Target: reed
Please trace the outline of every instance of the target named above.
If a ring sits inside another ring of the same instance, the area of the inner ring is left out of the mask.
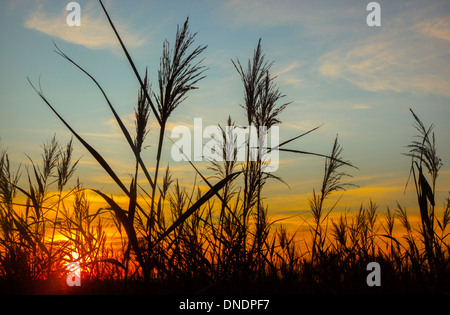
[[[177,27],[176,37],[173,50],[168,41],[164,41],[163,46],[163,51],[160,63],[160,68],[158,72],[158,80],[159,94],[153,93],[161,120],[160,123],[160,129],[156,159],[155,176],[154,174],[155,183],[157,183],[160,162],[163,145],[165,128],[168,120],[173,111],[187,98],[187,93],[192,90],[197,89],[196,84],[204,78],[203,74],[206,69],[201,64],[202,60],[197,62],[196,60],[206,48],[206,46],[199,46],[191,52],[189,51],[195,40],[196,34],[191,34],[189,30],[189,18],[187,18],[182,28]],[[156,189],[156,184],[152,192],[151,211],[150,216],[154,217],[154,209]]]
[[[247,155],[244,162],[236,161],[237,149],[229,131],[237,127],[230,116],[226,121],[228,128],[221,127],[222,138],[216,138],[223,161],[210,160],[205,172],[189,160],[193,173],[192,188],[188,189],[168,165],[159,175],[165,144],[165,129],[172,113],[181,107],[191,91],[196,90],[206,70],[200,57],[207,46],[194,46],[196,35],[189,30],[188,18],[177,29],[173,46],[164,41],[157,78],[157,89],[151,90],[149,70],[141,77],[105,6],[99,1],[138,80],[134,134],[128,130],[99,82],[55,44],[56,52],[80,70],[97,86],[120,129],[135,159],[130,167],[130,181],[125,181],[102,155],[100,149],[92,147],[58,111],[41,89],[28,80],[41,99],[128,198],[124,204],[119,204],[116,197],[98,189],[85,189],[76,175],[79,160],[74,159],[72,138],[64,147],[54,137],[43,145],[39,164],[29,156],[29,163],[13,171],[6,150],[0,156],[0,285],[3,280],[62,282],[67,273],[65,265],[76,260],[81,266],[83,279],[92,283],[104,283],[123,292],[141,292],[235,293],[264,292],[274,293],[360,293],[371,292],[365,281],[367,263],[377,260],[382,266],[384,292],[444,292],[450,288],[450,246],[448,241],[450,220],[450,197],[445,200],[441,218],[436,215],[436,179],[442,164],[438,156],[432,125],[427,129],[412,110],[417,136],[408,147],[407,156],[411,158],[410,177],[414,181],[420,213],[420,226],[417,230],[406,208],[399,203],[382,214],[377,204],[371,200],[362,204],[354,213],[344,212],[337,219],[331,215],[343,195],[330,202],[330,196],[354,187],[345,168],[358,169],[342,157],[343,149],[336,136],[329,155],[287,146],[317,130],[319,126],[287,140],[267,151],[278,150],[284,154],[310,155],[325,160],[320,189],[311,192],[309,217],[301,216],[310,232],[306,237],[298,231],[306,225],[290,230],[282,223],[285,218],[274,220],[273,215],[277,210],[270,205],[270,198],[264,199],[263,190],[268,180],[281,178],[263,171],[264,158],[251,159],[251,141],[246,141]],[[267,61],[260,39],[246,67],[237,60],[230,63],[238,73],[243,86],[243,109],[249,126],[256,126],[259,138],[273,126],[282,124],[280,116],[289,107],[270,72],[273,62]],[[155,144],[157,156],[145,162],[142,153],[148,142]],[[149,139],[149,126],[152,119],[156,120],[160,136],[156,139]],[[104,200],[104,205],[95,210],[89,196],[93,192]],[[156,165],[152,178],[146,165]],[[25,203],[18,202],[18,195],[26,199]],[[146,182],[142,185],[139,176],[145,176]]]

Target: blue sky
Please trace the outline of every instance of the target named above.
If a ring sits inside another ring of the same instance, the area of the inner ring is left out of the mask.
[[[450,133],[450,3],[446,1],[378,1],[381,7],[381,27],[369,27],[366,23],[368,1],[237,0],[223,1],[202,0],[194,1],[124,1],[104,1],[141,74],[149,67],[150,78],[155,87],[163,40],[167,38],[173,44],[177,24],[182,24],[189,15],[191,31],[198,32],[196,43],[209,46],[203,55],[207,68],[206,77],[171,117],[167,136],[174,125],[192,125],[194,117],[202,117],[205,125],[224,124],[229,114],[238,124],[247,122],[240,105],[243,101],[243,87],[230,59],[248,61],[260,37],[267,59],[275,61],[272,70],[280,89],[291,103],[281,116],[280,135],[282,141],[324,123],[319,130],[293,143],[290,148],[325,153],[330,152],[336,133],[344,149],[343,156],[358,166],[360,170],[348,170],[353,176],[352,182],[360,186],[347,192],[340,203],[345,207],[352,207],[371,198],[382,207],[395,205],[396,200],[407,206],[414,207],[415,201],[412,191],[402,194],[409,170],[409,159],[401,155],[415,134],[409,107],[413,109],[427,126],[434,122],[438,149],[443,163],[438,183],[438,206],[448,194],[450,181],[450,147],[448,140]],[[38,160],[40,155],[40,145],[55,134],[61,142],[68,141],[70,134],[33,91],[26,78],[37,83],[40,77],[44,93],[64,118],[114,166],[120,176],[127,179],[133,168],[132,156],[102,96],[90,80],[70,64],[53,52],[52,39],[71,57],[91,73],[100,83],[133,134],[134,130],[132,116],[137,99],[138,84],[97,1],[78,1],[81,7],[81,27],[69,27],[66,23],[66,1],[2,1],[0,5],[0,128],[1,148],[6,148],[15,163],[27,163],[25,153]],[[323,159],[282,153],[278,174],[290,185],[273,182],[267,185],[268,204],[285,211],[304,208],[313,188],[319,189],[323,170]],[[114,186],[85,150],[77,142],[75,156],[82,156],[78,174],[87,187],[113,190]],[[174,172],[187,185],[192,183],[192,171],[188,165],[178,164],[170,160],[170,145],[166,145],[163,165],[169,163]],[[153,120],[144,157],[153,168],[158,127]],[[201,164],[207,175],[206,165]]]

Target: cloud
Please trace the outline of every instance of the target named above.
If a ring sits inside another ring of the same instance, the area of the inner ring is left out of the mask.
[[[122,138],[122,136],[118,133],[96,133],[80,132],[79,135],[82,136],[98,137],[103,138]]]
[[[304,80],[300,79],[295,70],[302,66],[299,62],[294,62],[289,64],[283,68],[277,71],[274,75],[276,77],[284,84],[291,85],[295,87],[298,87],[302,85],[303,81]]]
[[[288,128],[297,131],[309,131],[321,125],[316,121],[312,120],[302,120],[300,121],[295,122],[297,123],[283,122],[282,126],[283,130],[284,128]]]
[[[81,8],[81,26],[67,26],[66,19],[69,11],[64,10],[54,13],[49,10],[45,10],[43,5],[39,4],[36,10],[31,13],[25,20],[24,25],[27,28],[39,31],[52,37],[58,38],[73,44],[81,45],[90,49],[115,49],[119,48],[119,44],[105,16],[103,15],[91,5],[86,5]],[[145,36],[141,36],[121,22],[116,21],[115,25],[120,31],[121,36],[127,46],[132,47],[138,47],[143,45],[146,41]]]
[[[438,17],[417,24],[416,27],[417,31],[421,32],[426,35],[438,38],[446,41],[450,41],[450,16],[440,18]]]
[[[290,72],[295,69],[299,67],[299,63],[295,61],[286,66],[275,73],[275,76],[279,76],[287,73]]]
[[[370,109],[371,107],[371,106],[360,104],[354,104],[351,108],[351,109],[358,110],[363,110]]]
[[[368,27],[365,23],[366,12],[366,4],[357,4],[351,1],[344,1],[338,5],[334,2],[326,0],[314,3],[301,0],[276,1],[272,0],[250,0],[246,1],[228,0],[222,1],[215,13],[218,19],[229,27],[256,30],[281,27],[286,27],[287,36],[292,37],[292,46],[287,50],[304,49],[297,46],[300,40],[313,39],[312,45],[325,47],[330,50],[318,58],[304,53],[302,59],[313,58],[308,64],[316,64],[320,75],[337,80],[345,80],[365,90],[376,92],[382,91],[405,92],[422,95],[427,94],[450,96],[450,82],[447,77],[450,70],[448,59],[450,51],[450,17],[446,12],[446,3],[442,1],[434,2],[429,5],[413,0],[410,5],[391,3],[383,5],[382,26],[376,29]],[[300,65],[289,64],[279,74],[279,78],[282,83],[297,87],[306,86],[308,80],[297,75]],[[302,67],[303,71],[309,66]]]
[[[450,44],[449,17],[430,17],[421,22],[415,22],[411,16],[406,15],[390,24],[385,24],[376,35],[372,35],[334,49],[319,58],[319,71],[321,75],[334,79],[343,79],[366,90],[376,92],[380,91],[411,92],[415,94],[430,94],[450,96],[450,84],[448,77],[450,66],[448,59],[450,52]]]
[[[366,8],[363,6],[355,5],[351,2],[341,5],[336,5],[336,2],[332,0],[324,0],[317,2],[302,0],[287,0],[283,1],[273,0],[227,0],[221,2],[216,14],[231,28],[249,28],[253,29],[278,27],[283,26],[291,26],[313,30],[315,34],[324,34],[328,35],[336,29],[328,27],[337,21],[342,21],[350,19],[355,19],[355,14],[361,8]]]

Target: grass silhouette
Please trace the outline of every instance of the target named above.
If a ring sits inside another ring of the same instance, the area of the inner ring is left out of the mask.
[[[352,186],[346,169],[358,169],[350,162],[342,158],[343,149],[336,137],[329,155],[284,147],[290,143],[317,130],[319,126],[284,142],[272,149],[295,154],[309,154],[325,159],[322,185],[318,191],[314,190],[310,202],[312,222],[306,221],[310,230],[310,240],[305,240],[306,249],[301,249],[295,233],[282,226],[275,228],[275,222],[270,216],[269,206],[263,202],[262,191],[267,180],[283,180],[265,171],[263,158],[252,159],[249,140],[245,162],[227,159],[229,152],[236,157],[237,152],[221,142],[223,162],[211,161],[209,167],[215,174],[209,179],[190,161],[196,176],[193,189],[189,191],[175,179],[168,165],[161,179],[160,172],[161,153],[165,143],[164,132],[172,112],[179,107],[204,76],[201,55],[207,46],[192,48],[196,34],[190,34],[188,20],[177,30],[173,49],[165,40],[158,75],[158,89],[151,92],[147,70],[142,80],[103,3],[99,1],[138,80],[139,89],[135,118],[135,137],[130,134],[100,84],[55,44],[56,52],[88,76],[102,93],[135,158],[135,164],[129,186],[123,182],[97,149],[93,148],[57,111],[42,92],[29,81],[39,96],[71,133],[95,159],[128,198],[128,205],[125,209],[106,191],[85,189],[78,179],[72,189],[68,187],[75,174],[78,161],[74,161],[72,140],[62,147],[55,138],[43,145],[42,160],[37,164],[31,159],[25,173],[28,186],[20,186],[21,168],[14,172],[11,168],[7,151],[2,153],[0,161],[0,289],[5,292],[63,293],[69,290],[65,284],[68,262],[80,262],[84,292],[93,293],[289,293],[448,293],[450,288],[450,248],[448,227],[450,220],[450,197],[446,201],[441,220],[435,216],[436,179],[441,165],[431,127],[426,128],[411,109],[418,135],[408,147],[411,160],[410,178],[414,181],[420,212],[421,227],[417,231],[410,223],[406,209],[398,203],[393,211],[388,207],[383,219],[375,202],[363,203],[354,217],[343,213],[337,221],[328,217],[340,200],[328,206],[327,198],[332,194]],[[246,68],[237,60],[232,62],[244,86],[244,111],[249,125],[269,128],[282,122],[278,119],[281,112],[288,109],[289,103],[279,103],[283,96],[270,73],[271,63],[265,60],[260,40]],[[158,123],[160,133],[155,159],[144,162],[141,153],[152,116]],[[366,285],[367,265],[371,262],[379,262],[383,274],[381,287],[371,288]],[[104,198],[105,206],[94,210],[88,197],[91,191]],[[151,188],[149,192],[137,183],[141,170]],[[397,219],[406,233],[400,238],[393,233]],[[201,191],[197,176],[208,186],[207,191]],[[17,201],[19,192],[27,201],[23,204]],[[147,165],[155,164],[152,178]],[[226,126],[235,126],[230,116]],[[225,140],[227,130],[220,127]]]

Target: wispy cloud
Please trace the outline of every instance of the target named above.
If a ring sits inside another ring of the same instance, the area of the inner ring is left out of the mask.
[[[351,106],[351,109],[358,110],[364,110],[369,109],[372,107],[367,105],[361,104],[355,104]]]
[[[94,133],[84,132],[80,132],[79,135],[82,136],[100,137],[101,138],[121,138],[122,136],[118,133]]]
[[[416,30],[423,33],[423,34],[447,41],[450,41],[450,15],[445,17],[438,17],[416,24]]]
[[[283,84],[291,85],[295,87],[298,87],[302,85],[303,81],[300,77],[296,72],[295,70],[301,67],[301,64],[298,62],[292,62],[286,66],[276,72],[275,75]]]
[[[448,77],[450,66],[448,59],[450,52],[450,45],[449,16],[439,17],[429,17],[417,23],[413,12],[402,16],[390,23],[385,23],[378,33],[334,49],[322,56],[319,60],[319,72],[324,76],[335,79],[343,79],[366,90],[375,92],[380,91],[409,92],[417,94],[432,94],[450,96],[450,84]]]
[[[354,3],[338,5],[332,0],[324,0],[319,2],[315,2],[306,0],[287,0],[283,1],[273,0],[229,0],[222,1],[217,14],[221,20],[225,22],[229,27],[236,28],[269,28],[289,25],[290,26],[312,29],[314,29],[314,33],[329,34],[335,30],[327,26],[338,20],[346,20],[355,18],[355,12],[361,8],[365,9],[364,5],[354,5]]]
[[[42,3],[39,3],[36,9],[25,19],[24,27],[35,30],[56,38],[75,44],[84,46],[90,49],[115,49],[119,48],[117,40],[104,15],[102,15],[98,8],[88,4],[82,7],[81,14],[81,26],[67,26],[66,19],[69,12],[64,9],[56,13],[46,9]],[[128,26],[119,21],[115,21],[116,26],[120,31],[123,38],[127,46],[132,47],[138,47],[143,45],[146,41],[146,37],[139,34]]]
[[[316,121],[310,120],[301,120],[296,123],[284,122],[283,121],[282,128],[291,129],[297,131],[308,131],[317,127],[321,125]]]
[[[365,4],[356,3],[352,1],[341,1],[338,6],[335,2],[326,0],[314,3],[309,1],[299,0],[276,1],[272,0],[250,0],[246,1],[228,0],[222,2],[215,14],[227,27],[257,30],[280,27],[287,27],[292,43],[288,50],[297,50],[302,54],[302,58],[309,58],[308,64],[318,64],[318,72],[323,76],[334,79],[343,79],[365,90],[376,92],[381,91],[408,92],[416,94],[429,94],[450,96],[450,83],[448,79],[450,68],[448,57],[450,50],[450,16],[446,15],[447,4],[443,1],[436,1],[428,5],[418,1],[413,1],[407,6],[396,3],[383,5],[382,27],[375,29],[369,27],[364,23],[367,13]],[[308,79],[297,75],[299,65],[292,63],[280,71],[279,77],[283,84],[288,84],[294,87],[300,87],[308,84]],[[313,44],[328,49],[318,58],[298,43],[309,38],[314,38]],[[305,74],[310,69],[306,66],[301,68]]]

